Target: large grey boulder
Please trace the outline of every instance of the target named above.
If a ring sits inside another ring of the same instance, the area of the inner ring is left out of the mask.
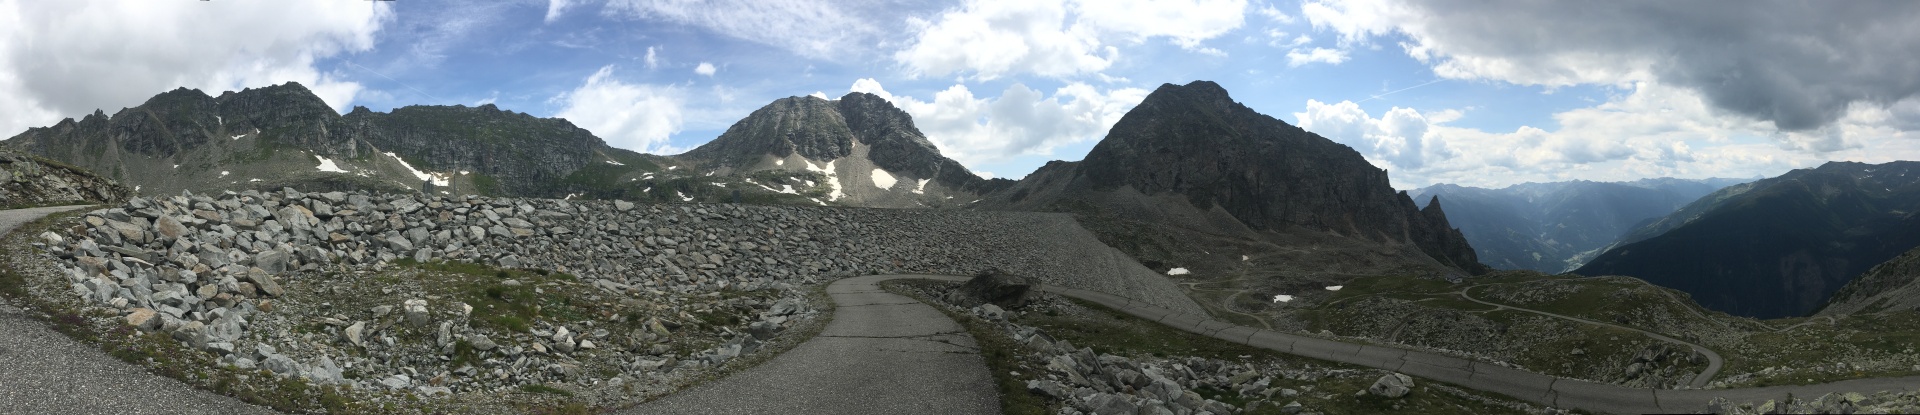
[[[1367,389],[1368,394],[1389,398],[1400,398],[1409,394],[1414,383],[1410,377],[1404,374],[1396,373],[1391,373],[1381,377]]]
[[[423,299],[410,299],[405,301],[403,305],[406,321],[410,324],[416,326],[425,326],[429,321],[429,316],[427,308],[427,301]]]
[[[251,283],[263,293],[270,296],[277,297],[284,295],[284,290],[267,271],[258,267],[252,267],[246,273],[241,275],[241,279]]]

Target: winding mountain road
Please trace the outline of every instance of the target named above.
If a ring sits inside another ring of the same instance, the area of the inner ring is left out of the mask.
[[[1471,289],[1479,286],[1465,287],[1457,293],[1469,301],[1491,306],[1536,314],[1595,325],[1639,332],[1650,337],[1667,342],[1689,347],[1696,352],[1703,354],[1709,361],[1708,367],[1693,378],[1689,385],[1694,388],[1702,388],[1708,385],[1724,366],[1724,358],[1716,352],[1701,345],[1681,340],[1651,331],[1620,325],[1595,321],[1582,318],[1480,300],[1470,295]]]
[[[1146,303],[1109,294],[1047,285],[1044,290],[1096,303],[1136,316],[1202,335],[1301,356],[1389,370],[1469,388],[1491,392],[1550,406],[1604,413],[1691,413],[1705,410],[1707,403],[1716,397],[1724,397],[1734,402],[1780,400],[1788,396],[1814,397],[1833,392],[1870,392],[1920,389],[1920,376],[1860,379],[1821,384],[1728,389],[1689,389],[1675,390],[1635,388],[1576,379],[1561,378],[1421,351],[1373,345],[1354,344],[1224,323],[1205,316],[1172,312]]]
[[[229,414],[274,413],[267,409],[192,387],[173,379],[149,373],[143,368],[126,363],[108,355],[94,345],[81,343],[48,327],[45,323],[29,317],[30,312],[0,299],[0,363],[0,413],[35,414]],[[20,225],[53,213],[82,208],[87,206],[64,206],[0,211],[0,235],[9,232]]]

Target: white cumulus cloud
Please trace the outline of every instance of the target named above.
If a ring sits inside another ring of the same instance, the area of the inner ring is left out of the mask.
[[[666,153],[673,150],[666,145],[671,135],[679,131],[683,125],[684,99],[683,93],[675,87],[626,83],[613,77],[614,67],[610,65],[601,68],[586,79],[580,87],[552,99],[564,107],[554,115],[564,118],[604,139],[612,146],[643,152]]]
[[[1292,49],[1287,54],[1289,67],[1297,67],[1312,63],[1340,64],[1349,58],[1346,51],[1334,49],[1316,47],[1309,49]]]
[[[358,83],[342,80],[342,75],[315,67],[315,60],[372,49],[374,36],[391,15],[387,6],[318,1],[270,2],[153,2],[109,3],[0,0],[0,98],[0,136],[103,109],[108,112],[136,105],[155,94],[179,87],[198,88],[210,94],[295,81],[307,86],[338,111],[347,108],[362,88]]]
[[[1087,84],[1073,83],[1056,90],[1050,95],[1017,83],[1010,85],[996,98],[977,97],[966,85],[955,85],[937,93],[929,100],[890,94],[878,81],[869,78],[856,81],[850,92],[867,92],[883,97],[913,116],[915,123],[944,154],[972,167],[983,163],[1020,155],[1048,155],[1059,146],[1098,139],[1131,108],[1145,98],[1148,91],[1136,88],[1120,88],[1101,91]]]
[[[575,5],[573,0],[549,0],[548,7],[544,20],[547,23],[552,23],[564,14],[565,10]]]
[[[916,34],[910,45],[894,54],[894,59],[915,75],[938,76],[961,73],[988,80],[1021,73],[1060,78],[1095,73],[1110,67],[1120,55],[1116,44],[1141,42],[1159,37],[1188,50],[1208,55],[1225,55],[1218,49],[1202,46],[1202,42],[1242,26],[1247,7],[1245,0],[1125,1],[1057,0],[1028,0],[1006,1],[971,0],[959,7],[945,11],[931,19],[910,18],[909,25]]]
[[[814,58],[831,58],[844,55],[847,51],[867,49],[885,32],[873,24],[877,20],[876,14],[887,9],[888,4],[849,2],[798,0],[610,0],[601,13],[606,16],[668,22],[698,27],[722,35],[783,48],[799,55]]]
[[[1309,99],[1304,111],[1293,114],[1299,126],[1357,150],[1376,166],[1390,170],[1395,187],[1410,188],[1442,183],[1495,187],[1530,181],[1596,180],[1615,181],[1654,177],[1746,177],[1779,175],[1789,169],[1814,166],[1832,158],[1875,163],[1896,160],[1903,154],[1920,154],[1920,135],[1901,130],[1904,120],[1896,110],[1861,104],[1830,126],[1807,132],[1780,132],[1765,121],[1726,116],[1699,93],[1689,89],[1648,82],[1634,83],[1631,92],[1591,107],[1553,113],[1554,129],[1523,125],[1511,131],[1489,131],[1448,124],[1468,116],[1469,111],[1449,110],[1427,111],[1396,107],[1374,117],[1351,102],[1325,103]],[[1894,107],[1920,106],[1920,100],[1910,100]]]
[[[717,68],[712,64],[708,62],[700,62],[693,71],[697,74],[711,77],[717,72]]]

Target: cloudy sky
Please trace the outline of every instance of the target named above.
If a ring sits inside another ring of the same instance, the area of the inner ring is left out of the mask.
[[[218,92],[297,80],[338,109],[490,103],[539,116],[565,117],[621,148],[671,155],[707,142],[754,109],[783,96],[872,92],[906,110],[943,152],[986,176],[1020,178],[1048,160],[1079,160],[1124,113],[1160,84],[1212,79],[1254,109],[1356,148],[1404,189],[1446,182],[1494,187],[1529,181],[1771,176],[1831,160],[1882,162],[1920,156],[1920,2],[1615,1],[1029,0],[803,0],[250,1],[0,1],[0,135],[104,109],[108,114],[179,86]]]

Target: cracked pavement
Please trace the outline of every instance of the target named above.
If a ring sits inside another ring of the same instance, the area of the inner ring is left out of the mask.
[[[730,414],[753,413],[860,414],[883,413],[948,414],[983,414],[1000,412],[997,392],[975,341],[959,324],[927,304],[879,289],[876,283],[904,276],[884,275],[843,279],[830,284],[826,290],[836,307],[831,320],[819,335],[762,364],[723,378],[619,412],[625,414]],[[960,281],[962,277],[914,277]]]

